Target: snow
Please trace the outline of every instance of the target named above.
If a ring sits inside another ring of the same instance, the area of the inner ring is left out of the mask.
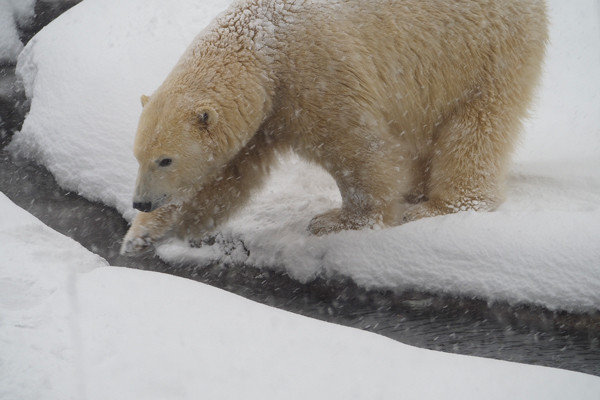
[[[221,290],[189,280],[152,272],[113,267],[72,240],[52,230],[0,194],[0,350],[0,399],[238,399],[376,399],[380,398],[431,399],[597,399],[600,392],[600,378],[575,372],[437,352],[411,347],[374,334],[318,321],[258,304]]]
[[[11,64],[17,62],[17,57],[23,48],[23,44],[19,36],[19,28],[26,26],[31,23],[35,14],[35,8],[36,0],[0,0],[0,63],[7,63]],[[79,0],[37,0],[43,3],[72,3]]]
[[[215,262],[242,263],[282,271],[305,283],[317,277],[349,277],[362,286],[400,291],[408,289],[477,297],[491,301],[536,304],[552,309],[582,312],[600,309],[600,112],[600,6],[597,0],[550,1],[551,37],[543,84],[508,181],[507,201],[493,213],[464,213],[428,219],[388,229],[345,232],[321,238],[310,237],[305,230],[311,217],[341,203],[332,179],[322,171],[293,157],[285,159],[262,192],[241,212],[219,230],[214,245],[194,249],[179,241],[166,242],[156,250],[165,260],[207,264]],[[189,43],[228,3],[215,0],[167,2],[156,0],[85,0],[41,31],[26,47],[19,57],[18,69],[32,104],[28,117],[10,147],[13,152],[36,160],[49,168],[61,186],[116,208],[129,220],[135,215],[130,205],[137,167],[131,148],[140,110],[139,95],[151,93],[160,84]]]
[[[35,0],[0,0],[0,63],[11,62],[15,62],[19,53],[23,49],[23,44],[20,40],[17,28],[18,25],[26,23],[33,16]]]

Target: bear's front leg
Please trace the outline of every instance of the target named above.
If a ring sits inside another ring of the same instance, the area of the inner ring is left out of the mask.
[[[372,155],[365,152],[362,162],[351,163],[332,167],[330,172],[336,181],[342,197],[342,207],[316,216],[310,222],[308,229],[313,235],[323,235],[344,230],[356,230],[378,226],[389,226],[396,225],[406,206],[401,199],[401,194],[406,192],[409,180],[407,176],[391,166],[390,158],[383,152]]]
[[[120,252],[121,255],[133,256],[144,252],[148,250],[159,240],[165,237],[174,227],[177,216],[179,212],[179,206],[172,205],[163,207],[149,213],[143,212],[138,213],[134,219],[131,226],[123,240]]]

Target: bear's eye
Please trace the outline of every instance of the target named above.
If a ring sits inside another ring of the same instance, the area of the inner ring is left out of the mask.
[[[168,158],[164,158],[160,160],[158,164],[161,167],[166,167],[172,164],[172,159]]]

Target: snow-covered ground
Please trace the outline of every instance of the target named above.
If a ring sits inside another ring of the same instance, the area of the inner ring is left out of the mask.
[[[551,37],[543,85],[508,182],[507,201],[494,213],[463,213],[423,220],[390,229],[346,232],[321,238],[310,237],[305,229],[312,216],[340,203],[339,195],[331,177],[293,157],[284,161],[267,186],[246,209],[221,228],[214,245],[191,249],[183,242],[164,243],[157,251],[167,261],[188,260],[195,263],[232,262],[285,271],[299,281],[308,282],[317,277],[347,276],[366,288],[412,289],[517,303],[523,302],[572,311],[600,310],[600,95],[600,3],[596,0],[550,1]],[[150,94],[159,85],[190,41],[229,2],[216,0],[166,2],[159,0],[84,0],[40,32],[21,53],[18,66],[28,97],[32,98],[31,111],[10,149],[14,152],[36,160],[47,166],[63,187],[117,208],[128,220],[132,218],[131,198],[137,166],[132,154],[132,143],[140,110],[139,98],[142,93]]]
[[[600,394],[600,378],[575,372],[442,353],[411,347],[377,335],[314,320],[255,303],[232,294],[192,281],[157,273],[113,267],[72,240],[50,229],[0,194],[0,385],[0,398],[20,400],[165,399],[438,399],[597,399]]]
[[[421,350],[376,335],[313,320],[261,305],[206,285],[162,274],[115,267],[44,225],[0,194],[0,399],[181,399],[284,398],[371,399],[384,398],[429,399],[597,399],[600,394],[600,378],[573,372]],[[282,268],[302,282],[318,276],[348,276],[366,287],[409,288],[534,303],[571,310],[600,309],[599,245],[600,165],[599,66],[600,18],[598,1],[582,0],[563,5],[557,0],[552,4],[553,40],[540,106],[527,128],[528,135],[510,180],[509,199],[497,213],[485,214],[468,213],[422,221],[387,230],[342,233],[325,238],[309,238],[304,229],[312,215],[339,202],[332,179],[294,158],[287,159],[258,198],[222,230],[214,246],[192,249],[179,242],[164,244],[158,251],[167,260],[242,262],[268,268]],[[118,208],[128,219],[134,215],[129,206],[136,166],[131,151],[140,94],[153,92],[190,40],[228,2],[181,0],[175,3],[152,0],[86,0],[43,30],[23,52],[18,65],[32,103],[31,113],[11,149],[46,165],[63,186]],[[33,1],[0,0],[0,53],[8,48],[12,58],[20,48],[13,35],[16,26],[3,23],[32,15]],[[242,239],[251,256],[236,246]]]

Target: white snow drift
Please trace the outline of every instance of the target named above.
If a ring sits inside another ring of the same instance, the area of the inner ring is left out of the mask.
[[[600,378],[575,372],[435,352],[411,347],[374,334],[321,322],[265,306],[199,283],[162,274],[112,267],[70,239],[54,231],[15,205],[0,192],[0,387],[0,399],[84,400],[127,399],[400,399],[558,399],[596,400],[600,391]]]
[[[187,260],[197,263],[236,262],[282,270],[304,283],[318,276],[345,276],[368,288],[415,289],[514,302],[524,302],[573,311],[600,310],[600,74],[600,17],[597,0],[560,1],[550,0],[551,38],[543,86],[539,93],[539,103],[525,129],[524,142],[509,179],[507,200],[495,213],[467,213],[428,219],[389,229],[343,233],[321,238],[309,237],[305,228],[312,216],[341,202],[332,179],[321,171],[292,158],[283,160],[283,166],[249,206],[221,229],[215,245],[194,250],[179,242],[168,243],[157,250],[166,261]],[[134,214],[130,205],[137,166],[131,151],[139,111],[139,98],[142,93],[150,94],[162,81],[190,41],[228,3],[215,0],[166,2],[158,0],[86,0],[59,18],[36,36],[20,55],[18,69],[32,102],[31,110],[21,132],[15,137],[11,150],[45,164],[64,187],[117,208],[129,220]],[[235,244],[242,240],[249,252],[235,250]]]

